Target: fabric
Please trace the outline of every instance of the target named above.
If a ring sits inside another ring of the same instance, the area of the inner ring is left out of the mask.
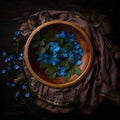
[[[94,56],[92,66],[90,70],[87,74],[83,79],[73,86],[72,86],[65,88],[59,89],[46,86],[36,80],[35,79],[30,73],[26,67],[24,62],[24,68],[26,75],[26,76],[29,80],[29,83],[32,91],[34,92],[38,99],[39,99],[46,102],[46,104],[51,105],[49,104],[62,108],[64,108],[59,110],[59,111],[64,109],[65,107],[67,108],[68,106],[69,110],[66,110],[67,112],[74,109],[78,109],[82,110],[93,109],[98,105],[104,101],[103,94],[105,95],[110,93],[111,94],[116,92],[117,80],[117,68],[113,59],[112,55],[105,45],[104,38],[94,27],[93,24],[82,15],[76,12],[63,11],[55,10],[43,10],[32,15],[29,20],[28,22],[32,30],[33,30],[38,26],[48,21],[54,20],[56,19],[69,21],[74,23],[81,27],[88,35],[92,43],[94,52]]]

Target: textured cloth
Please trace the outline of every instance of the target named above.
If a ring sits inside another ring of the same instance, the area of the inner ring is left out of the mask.
[[[88,35],[92,43],[94,52],[94,56],[92,66],[90,70],[87,74],[83,79],[73,86],[72,86],[65,88],[59,89],[46,86],[39,82],[39,81],[35,80],[26,67],[24,62],[24,68],[26,75],[26,76],[29,80],[29,82],[31,89],[36,95],[39,99],[46,102],[46,104],[51,105],[49,104],[63,108],[67,107],[70,108],[68,111],[75,109],[87,110],[88,109],[94,109],[96,106],[104,101],[103,96],[103,94],[115,93],[116,92],[117,80],[117,68],[115,64],[114,60],[110,52],[105,45],[104,41],[104,37],[94,28],[93,24],[80,14],[76,12],[61,11],[55,10],[43,10],[32,15],[28,21],[31,28],[33,30],[38,26],[48,21],[54,20],[56,19],[69,21],[74,23],[81,27]]]

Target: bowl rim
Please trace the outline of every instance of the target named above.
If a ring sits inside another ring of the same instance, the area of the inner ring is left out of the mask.
[[[88,36],[84,30],[80,27],[74,23],[72,22],[61,20],[52,20],[47,22],[46,22],[40,25],[34,29],[28,38],[25,44],[24,49],[24,61],[27,68],[34,78],[43,84],[50,87],[55,88],[63,88],[71,86],[75,84],[79,81],[83,79],[90,69],[92,65],[93,57],[93,47],[91,42]],[[29,61],[28,51],[29,47],[30,44],[32,39],[37,32],[43,28],[49,25],[55,24],[59,24],[57,23],[62,24],[68,25],[72,27],[73,27],[81,33],[87,41],[90,47],[91,53],[89,60],[89,62],[86,67],[86,68],[77,79],[72,81],[59,84],[51,83],[47,81],[44,80],[38,76],[32,68]]]

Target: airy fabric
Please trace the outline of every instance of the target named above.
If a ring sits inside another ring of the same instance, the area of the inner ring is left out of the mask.
[[[76,12],[63,11],[55,10],[43,10],[32,15],[29,20],[29,24],[32,30],[33,30],[38,26],[48,21],[54,20],[56,19],[69,21],[74,23],[81,27],[88,35],[92,43],[94,52],[93,64],[89,72],[88,73],[83,79],[73,86],[67,87],[68,88],[57,89],[46,86],[34,79],[27,69],[24,62],[24,68],[26,75],[29,80],[29,83],[32,91],[36,94],[37,98],[40,98],[40,100],[44,101],[49,104],[60,107],[66,107],[73,108],[68,110],[79,109],[83,109],[81,110],[88,109],[94,109],[96,106],[104,101],[103,96],[103,95],[116,92],[117,80],[117,68],[115,64],[114,60],[110,52],[105,45],[104,41],[104,37],[94,28],[93,24],[80,14]]]

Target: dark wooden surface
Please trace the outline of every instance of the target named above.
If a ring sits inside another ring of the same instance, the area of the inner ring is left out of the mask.
[[[6,51],[11,52],[14,50],[14,47],[12,46],[13,40],[12,41],[13,32],[19,28],[21,24],[27,20],[31,14],[32,14],[40,10],[49,9],[70,10],[81,10],[81,7],[85,7],[86,9],[90,8],[103,12],[109,11],[107,15],[109,18],[111,22],[112,26],[112,32],[110,38],[110,40],[114,43],[118,45],[119,44],[120,46],[120,40],[119,33],[120,35],[119,29],[119,25],[120,25],[118,9],[119,9],[118,3],[114,0],[105,0],[107,1],[101,0],[91,0],[91,2],[88,0],[81,0],[81,2],[78,1],[80,0],[65,0],[67,1],[61,0],[30,0],[32,1],[26,0],[1,0],[0,3],[0,54],[2,51]],[[23,105],[19,105],[15,103],[13,96],[13,91],[9,88],[5,86],[4,79],[8,79],[6,75],[6,78],[2,79],[0,79],[0,107],[2,116],[0,116],[0,119],[5,120],[25,120],[29,119],[52,120],[50,119],[57,120],[73,120],[71,119],[77,120],[75,119],[81,120],[79,119],[86,120],[99,120],[108,119],[112,117],[114,117],[114,119],[119,119],[120,117],[119,112],[120,114],[120,106],[117,104],[111,101],[104,103],[96,108],[96,109],[93,113],[93,114],[88,115],[84,115],[79,112],[80,111],[75,111],[71,113],[67,114],[61,114],[63,115],[51,113],[40,108],[36,110],[37,114],[36,113],[31,111],[30,109]]]

